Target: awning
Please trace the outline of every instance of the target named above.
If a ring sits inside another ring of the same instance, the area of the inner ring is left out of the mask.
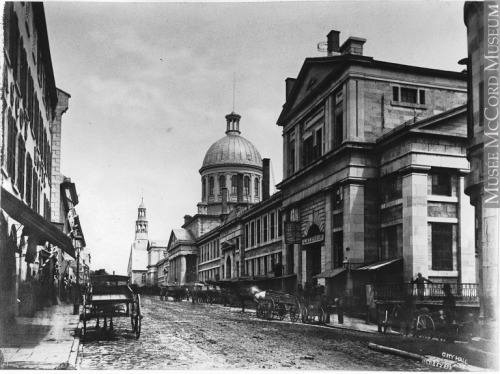
[[[398,258],[396,259],[395,259],[379,261],[375,263],[357,268],[356,271],[363,270],[369,270],[367,271],[377,270],[381,268],[398,262],[403,261],[403,259],[402,258]]]
[[[2,209],[4,209],[10,217],[22,224],[27,235],[35,237],[39,240],[39,245],[46,241],[58,247],[72,257],[75,258],[75,250],[70,239],[67,235],[54,225],[41,216],[8,191],[2,188],[1,193]]]
[[[334,269],[330,269],[323,272],[312,277],[313,278],[332,278],[348,270],[344,268],[336,268]]]

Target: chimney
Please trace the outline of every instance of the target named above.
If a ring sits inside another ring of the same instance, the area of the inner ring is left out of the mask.
[[[242,203],[243,201],[243,174],[239,173],[237,175],[237,201],[238,203]]]
[[[339,50],[341,54],[344,54],[363,55],[363,45],[366,41],[367,40],[363,38],[353,37],[349,37],[342,45]]]
[[[189,215],[185,215],[184,218],[184,224],[187,224],[192,218],[193,217]]]
[[[226,214],[227,212],[227,203],[228,197],[227,199],[228,190],[227,188],[223,188],[221,192],[222,198],[222,214]]]
[[[286,84],[286,100],[288,100],[288,99],[296,81],[296,79],[294,78],[290,78],[290,77],[285,80]]]
[[[262,190],[262,200],[267,200],[270,196],[270,160],[269,158],[265,158],[261,161],[263,161],[263,169]]]
[[[340,32],[335,30],[331,30],[329,34],[327,36],[327,51],[329,56],[331,55],[338,54],[339,50],[339,38]]]

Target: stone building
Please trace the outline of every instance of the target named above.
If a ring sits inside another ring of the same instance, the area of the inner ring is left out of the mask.
[[[57,217],[58,204],[56,200],[59,191],[57,186],[60,181],[51,174],[59,169],[59,140],[56,136],[61,123],[61,117],[67,108],[67,99],[69,95],[56,88],[51,58],[43,3],[28,2],[4,2],[3,25],[4,36],[2,68],[2,92],[1,163],[0,265],[2,270],[0,274],[0,323],[9,322],[17,314],[32,315],[36,309],[57,302],[54,278],[58,276],[58,256],[62,251],[74,258],[75,252],[72,241],[61,229],[65,218]]]
[[[364,303],[366,284],[383,281],[410,281],[419,271],[435,281],[475,283],[473,238],[471,232],[473,221],[470,206],[464,196],[464,177],[470,170],[465,154],[466,134],[466,74],[385,62],[363,55],[364,38],[350,37],[339,46],[339,31],[332,31],[327,36],[328,56],[306,59],[296,79],[286,79],[286,101],[277,123],[283,130],[283,181],[277,185],[283,195],[283,213],[286,224],[299,233],[286,242],[284,264],[292,260],[298,284],[307,287],[323,284],[330,295],[344,290],[355,302]],[[375,268],[378,280],[373,279]]]
[[[219,232],[221,225],[226,221],[228,216],[235,215],[256,204],[262,200],[262,160],[260,154],[253,144],[240,135],[240,122],[241,116],[233,112],[226,116],[226,135],[211,145],[206,154],[200,169],[201,179],[201,201],[198,205],[198,213],[194,216],[185,215],[185,222],[181,229],[172,230],[169,241],[167,256],[169,263],[169,282],[189,283],[197,280],[218,279],[224,278],[228,274],[232,275],[240,273],[239,267],[241,263],[233,254],[221,260],[222,251],[227,252],[227,246],[233,246],[233,242],[240,233],[241,229],[237,229],[238,234],[225,236],[222,243]]]
[[[499,110],[498,99],[498,27],[499,21],[498,2],[466,2],[464,6],[464,21],[467,28],[468,56],[466,60],[468,76],[468,105],[467,129],[468,139],[467,156],[471,164],[471,172],[466,179],[466,192],[475,211],[475,247],[478,257],[478,278],[480,285],[480,319],[487,324],[491,336],[497,337],[498,329],[498,309],[499,294],[498,261],[499,237],[498,156],[499,152],[498,137]]]

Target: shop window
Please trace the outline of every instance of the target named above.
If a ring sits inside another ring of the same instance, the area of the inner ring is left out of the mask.
[[[453,224],[443,223],[431,223],[432,252],[432,270],[453,270]]]

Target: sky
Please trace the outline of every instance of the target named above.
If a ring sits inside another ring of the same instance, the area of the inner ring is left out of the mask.
[[[264,157],[271,159],[273,186],[282,180],[282,145],[281,128],[276,123],[285,100],[285,78],[297,77],[305,58],[325,56],[316,47],[332,29],[340,31],[340,44],[350,36],[365,38],[364,54],[377,60],[454,71],[464,69],[457,62],[467,55],[466,30],[463,20],[463,2],[425,1],[348,1],[221,2],[156,2],[49,2],[44,3],[56,86],[71,95],[68,111],[62,116],[61,172],[75,183],[79,197],[78,212],[88,248],[92,255],[91,270],[105,269],[110,273],[126,275],[131,245],[134,239],[138,207],[144,198],[149,226],[149,239],[168,241],[172,229],[182,227],[184,215],[195,215],[201,198],[201,178],[199,172],[206,152],[214,142],[225,136],[226,124],[225,115],[234,111],[242,116],[240,123],[241,135],[252,142]]]

